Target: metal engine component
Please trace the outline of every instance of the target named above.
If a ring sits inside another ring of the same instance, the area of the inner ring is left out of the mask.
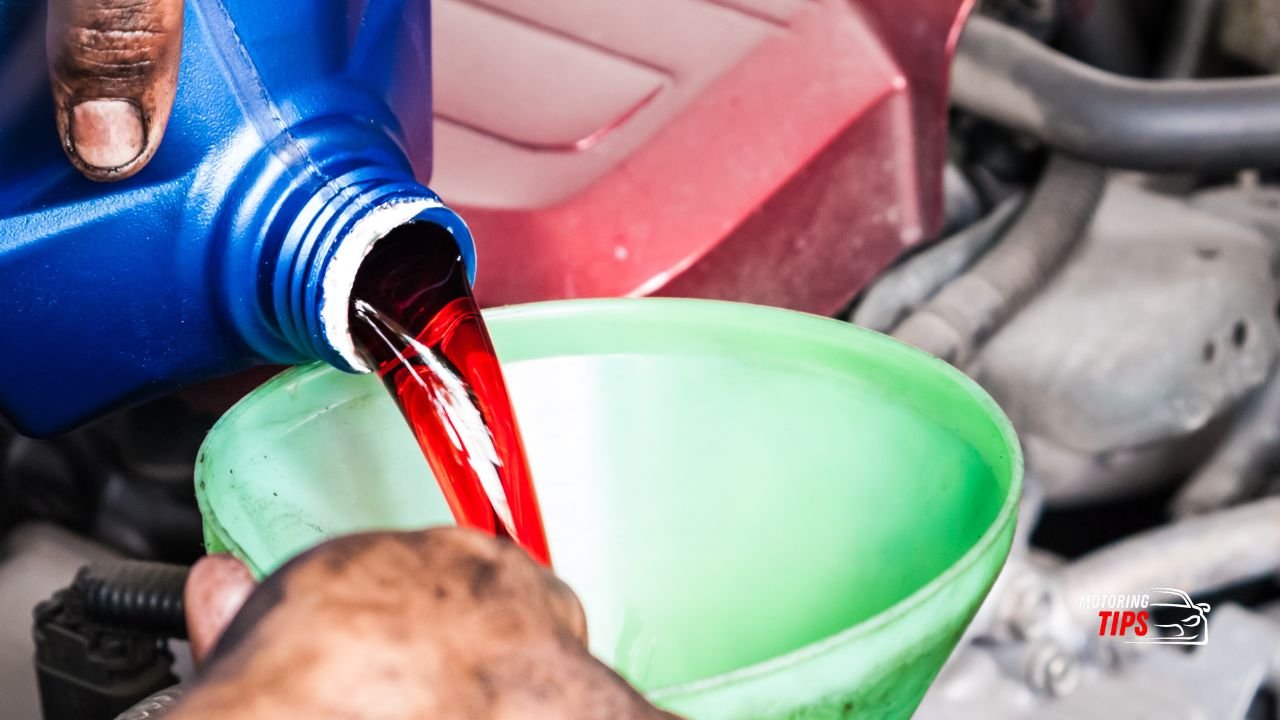
[[[1229,435],[1180,490],[1173,501],[1172,509],[1177,516],[1197,515],[1230,505],[1264,489],[1265,484],[1280,458],[1280,373],[1274,373],[1266,386],[1234,420]]]
[[[1240,172],[1237,184],[1223,185],[1217,175],[1112,176],[1097,212],[1081,239],[971,358],[948,354],[990,391],[1014,422],[1027,454],[1029,494],[1008,566],[916,716],[930,719],[1112,717],[1249,720],[1280,717],[1275,694],[1280,688],[1280,497],[1280,421],[1280,303],[1280,190],[1266,170]],[[1199,170],[1274,166],[1274,146],[1242,141],[1257,130],[1274,141],[1274,122],[1253,123],[1274,114],[1276,77],[1216,78],[1171,82],[1110,76],[988,19],[976,19],[964,33],[953,77],[956,105],[1037,138],[1052,151],[1065,149],[1112,167]],[[1132,643],[1089,598],[1146,598],[1165,591],[1198,608],[1206,642],[1192,646]],[[1165,77],[1193,78],[1200,68],[1220,70],[1223,47],[1212,43],[1219,0],[1182,0],[1150,69]],[[854,315],[890,327],[903,306],[925,307],[948,290],[936,283],[900,301],[902,281],[954,241],[910,259],[870,288]],[[1054,532],[1037,533],[1056,522],[1115,523],[1102,509],[1138,506],[1146,509],[1119,537],[1099,544],[1087,526],[1071,531],[1090,542],[1077,560],[1050,553]],[[1228,0],[1228,15],[1247,6],[1256,18],[1274,10],[1275,3]],[[1219,31],[1270,33],[1238,24]],[[1013,233],[1007,230],[987,254],[996,253]],[[1228,111],[1237,100],[1258,112]],[[1172,523],[1158,515],[1172,509]]]
[[[1129,645],[1116,638],[1099,638],[1097,608],[1087,607],[1079,600],[1088,594],[1140,592],[1154,584],[1170,584],[1194,594],[1219,589],[1280,571],[1280,498],[1272,498],[1135,536],[1070,563],[1033,562],[1025,547],[1016,549],[1001,579],[972,627],[971,641],[958,651],[932,688],[916,716],[928,720],[981,718],[1063,718],[1104,717],[1245,719],[1260,690],[1274,682],[1280,669],[1280,620],[1229,603],[1212,611],[1212,641],[1188,654],[1181,646]]]
[[[1280,571],[1280,497],[1273,497],[1201,517],[1175,522],[1102,548],[1064,567],[1056,573],[1058,592],[1077,616],[1087,619],[1097,617],[1091,609],[1083,609],[1073,601],[1081,595],[1140,591],[1157,585],[1169,585],[1191,593],[1213,591]]]
[[[1268,378],[1280,347],[1280,332],[1274,314],[1280,286],[1274,270],[1279,259],[1276,244],[1255,229],[1199,211],[1181,200],[1163,197],[1124,181],[1112,181],[1082,245],[1054,280],[987,343],[970,372],[1002,405],[1022,436],[1029,463],[1050,504],[1112,497],[1152,485],[1191,468],[1206,452],[1196,442]]]
[[[1126,662],[1074,664],[1075,678],[1069,692],[1056,695],[1038,691],[1025,682],[1007,675],[994,654],[972,646],[960,652],[943,671],[915,715],[921,720],[970,720],[977,718],[996,720],[1110,718],[1121,717],[1136,720],[1234,720],[1272,717],[1266,714],[1251,714],[1259,689],[1267,686],[1275,672],[1280,654],[1280,623],[1230,603],[1215,610],[1213,642],[1189,654],[1173,648],[1145,646]]]
[[[1261,69],[1272,71],[1280,70],[1280,5],[1272,0],[1223,0],[1223,4],[1219,35],[1224,50],[1232,56],[1250,63]]]

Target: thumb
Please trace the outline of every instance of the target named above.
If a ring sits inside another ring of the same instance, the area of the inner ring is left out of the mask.
[[[49,0],[48,52],[59,135],[70,160],[87,178],[102,181],[124,179],[139,171],[150,160],[162,138],[174,101],[182,38],[183,0]]]
[[[254,576],[243,563],[231,556],[219,554],[206,556],[197,561],[189,573],[185,589],[185,611],[192,654],[197,663],[202,663],[216,645],[221,636],[255,588]]]

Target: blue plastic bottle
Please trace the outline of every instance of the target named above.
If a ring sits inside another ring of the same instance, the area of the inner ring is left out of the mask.
[[[59,144],[44,60],[44,0],[0,0],[0,228],[0,410],[22,433],[39,436],[59,433],[113,408],[255,364],[323,359],[345,370],[362,370],[346,325],[350,290],[356,269],[372,243],[394,226],[414,220],[435,223],[454,238],[472,268],[472,242],[463,222],[417,179],[430,176],[431,141],[429,0],[187,0],[177,100],[163,142],[148,166],[132,179],[105,185],[85,180],[69,165]]]

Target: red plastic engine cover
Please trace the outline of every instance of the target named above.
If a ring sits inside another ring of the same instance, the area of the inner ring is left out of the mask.
[[[553,298],[653,294],[735,299],[825,313],[835,312],[905,247],[933,232],[940,221],[948,69],[954,38],[970,0],[434,0],[435,189],[469,221],[477,241],[481,263],[476,294],[488,305]]]

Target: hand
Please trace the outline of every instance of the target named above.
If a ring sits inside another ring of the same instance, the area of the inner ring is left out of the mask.
[[[533,718],[661,720],[675,717],[657,710],[587,651],[585,615],[569,588],[528,558],[517,546],[469,531],[450,528],[408,533],[373,533],[335,539],[295,559],[255,588],[245,567],[228,556],[207,557],[193,568],[187,587],[187,611],[193,651],[201,657],[216,643],[199,684],[174,712],[174,720],[224,720],[279,717],[474,720],[527,720]],[[234,606],[247,595],[248,600],[236,615]]]
[[[167,124],[175,96],[183,29],[183,0],[50,0],[48,57],[60,139],[70,160],[88,179],[102,181],[124,179],[141,170],[156,152]]]

